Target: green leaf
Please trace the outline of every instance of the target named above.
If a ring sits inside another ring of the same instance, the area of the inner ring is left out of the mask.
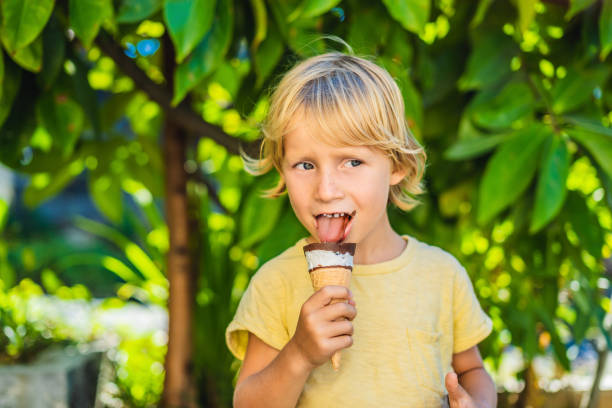
[[[297,219],[290,205],[283,205],[282,215],[279,218],[274,227],[274,232],[275,236],[283,237],[283,239],[264,239],[257,249],[257,255],[260,259],[260,264],[262,264],[280,253],[287,248],[288,243],[294,243],[303,237],[308,235],[308,231],[303,226]],[[281,200],[280,198],[276,200]]]
[[[83,112],[91,125],[96,136],[100,137],[102,133],[102,128],[98,98],[95,91],[92,88],[88,79],[88,66],[79,58],[74,58],[73,62],[76,68],[75,72],[72,76],[73,86],[73,96],[76,102],[83,108]]]
[[[592,97],[594,89],[604,83],[610,73],[610,68],[605,66],[601,66],[596,69],[587,71],[578,72],[572,69],[568,69],[565,77],[556,82],[551,92],[553,113],[559,114],[567,112],[578,108],[588,101]]]
[[[12,103],[12,106],[8,107],[8,116],[3,119],[4,123],[0,132],[0,162],[18,171],[24,167],[21,161],[24,153],[23,149],[29,145],[30,139],[36,128],[35,104],[33,102],[39,96],[35,86],[31,83],[26,83],[22,80],[20,85]],[[22,71],[11,61],[7,61],[5,68],[10,69],[9,66],[17,71],[20,76]],[[6,79],[11,77],[5,73]]]
[[[409,72],[404,61],[397,59],[393,59],[385,56],[379,58],[379,62],[388,70],[392,77],[396,79],[404,101],[406,119],[411,130],[418,138],[421,134],[423,123],[423,106],[420,94],[410,79]]]
[[[572,330],[575,342],[579,345],[585,337],[586,331],[591,325],[591,314],[585,313],[579,308],[577,308],[576,313],[576,319],[572,327]]]
[[[470,28],[474,28],[478,26],[483,20],[491,4],[492,4],[493,0],[479,0],[478,6],[473,18],[472,19],[470,23]]]
[[[414,55],[411,38],[411,34],[406,31],[399,25],[393,22],[390,28],[384,26],[380,27],[384,30],[385,37],[381,38],[381,41],[385,41],[385,51],[384,56],[397,65],[403,67],[402,77],[406,76],[410,79],[410,73],[409,69],[413,61]],[[367,41],[371,42],[371,38],[368,39],[368,34],[366,30],[365,36]],[[380,22],[370,21],[369,24],[375,24],[378,26]],[[372,14],[375,19],[377,14]]]
[[[81,173],[84,167],[81,159],[79,158],[67,164],[50,174],[47,173],[48,183],[42,186],[35,185],[34,183],[30,183],[26,188],[24,192],[24,202],[28,207],[32,208],[37,206],[56,195],[62,190],[77,176]]]
[[[4,53],[0,51],[0,84],[3,84],[4,78],[4,72],[5,68],[4,67]],[[2,102],[2,96],[3,90],[2,86],[0,86],[0,102]],[[1,123],[0,125],[1,127]]]
[[[596,0],[570,0],[571,5],[570,8],[566,14],[565,17],[566,20],[569,20],[579,12],[592,5]]]
[[[535,9],[536,1],[532,0],[518,0],[517,3],[519,14],[518,26],[521,33],[525,32],[533,21],[535,17],[536,10]]]
[[[108,167],[101,164],[94,170],[89,173],[88,183],[89,191],[94,203],[101,213],[107,217],[112,223],[119,223],[122,215],[122,196],[121,187],[117,179],[111,176]]]
[[[116,122],[122,119],[126,112],[127,108],[134,98],[136,94],[132,92],[130,93],[112,93],[102,104],[100,111],[101,124],[103,132],[108,132],[115,126]]]
[[[509,127],[517,120],[531,113],[536,105],[531,91],[527,84],[521,81],[514,81],[508,83],[494,98],[487,103],[474,109],[472,113],[472,117],[475,123],[485,128],[496,129],[501,129]]]
[[[81,106],[74,101],[65,93],[54,93],[50,92],[40,98],[36,106],[38,119],[53,138],[53,145],[57,147],[66,157],[71,153],[82,129],[84,116]]]
[[[511,204],[523,193],[530,183],[535,173],[540,155],[542,142],[551,131],[546,127],[535,125],[519,130],[518,135],[503,144],[492,157],[487,164],[479,192],[477,221],[482,225],[487,223],[503,210]]]
[[[148,163],[144,166],[138,165],[134,160],[129,160],[125,162],[126,169],[126,173],[136,180],[143,184],[146,188],[153,196],[158,197],[163,196],[164,188],[163,181],[163,174]],[[154,159],[150,159],[151,163]]]
[[[568,132],[570,136],[589,151],[606,174],[610,177],[612,177],[612,137],[608,134],[592,132],[577,128],[578,129],[569,129]]]
[[[133,271],[130,267],[120,260],[114,257],[107,255],[102,256],[98,255],[101,258],[95,260],[96,264],[104,267],[113,273],[126,282],[132,283],[136,285],[141,285],[145,284],[140,276]]]
[[[251,0],[251,5],[255,21],[256,27],[251,46],[251,53],[255,53],[261,43],[261,42],[265,40],[267,36],[268,18],[265,5],[264,0]]]
[[[612,2],[608,0],[609,1],[603,1],[599,19],[599,32],[601,47],[600,60],[604,61],[612,49]]]
[[[0,199],[0,232],[2,231],[5,225],[8,218],[9,206],[5,199],[1,198]]]
[[[284,2],[270,2],[269,7],[272,12],[273,17],[277,24],[277,27],[280,31],[283,38],[288,38],[288,31],[290,26],[287,23],[287,16],[289,11],[288,7],[292,7],[291,10],[293,10],[298,6],[293,6]]]
[[[484,137],[467,139],[458,141],[444,152],[444,158],[451,160],[464,160],[474,158],[482,155],[488,152],[510,137],[506,134],[501,134]]]
[[[421,33],[424,29],[425,25],[429,19],[430,9],[430,0],[382,0],[391,16],[403,26],[407,30],[416,33]]]
[[[10,112],[19,89],[21,77],[21,70],[11,61],[7,61],[4,65],[4,76],[3,80],[0,84],[2,88],[0,99],[0,128],[2,127]],[[2,54],[1,50],[0,54]]]
[[[161,9],[164,0],[123,0],[118,11],[118,15],[116,19],[117,23],[134,23],[145,19],[151,16]]]
[[[175,46],[176,62],[181,63],[201,41],[212,26],[216,2],[215,0],[165,0],[163,15],[171,38]]]
[[[497,82],[506,75],[511,72],[510,62],[512,58],[517,52],[516,46],[511,38],[501,33],[495,32],[478,38],[468,59],[465,72],[459,80],[458,85],[460,90],[465,91],[475,89],[482,89]]]
[[[419,138],[422,133],[424,116],[421,95],[413,84],[408,75],[404,75],[398,79],[398,81],[404,102],[405,106],[405,113],[409,127],[414,134]]]
[[[547,330],[550,333],[554,352],[557,359],[566,370],[570,371],[570,363],[566,353],[566,349],[560,338],[553,320],[550,314],[546,310],[543,304],[539,300],[535,300],[533,307],[535,313],[539,316]]]
[[[287,42],[290,48],[301,57],[305,58],[321,54],[328,50],[325,39],[318,30],[318,24],[316,19],[300,19],[294,23],[288,33]]]
[[[56,20],[52,18],[46,27],[43,33],[43,56],[41,73],[37,75],[37,79],[44,90],[49,90],[60,72],[64,62],[65,52],[65,38]]]
[[[457,132],[457,137],[458,141],[470,139],[483,138],[490,136],[490,134],[484,133],[479,129],[475,127],[470,117],[470,108],[468,105],[468,108],[464,109],[462,116],[459,122],[459,126]]]
[[[281,35],[278,31],[275,24],[269,24],[269,32],[266,38],[260,46],[253,58],[255,71],[257,75],[256,88],[260,88],[279,62],[283,54],[285,47]]]
[[[583,248],[590,254],[598,260],[602,258],[602,248],[604,243],[603,232],[599,223],[597,215],[589,209],[583,197],[575,192],[570,192],[567,198],[566,209],[565,211],[572,227],[578,238]]]
[[[10,51],[6,44],[5,30],[2,30],[1,37],[2,35],[2,42],[13,60],[24,69],[34,72],[38,72],[41,70],[42,62],[42,38],[38,37],[36,40],[25,47]]]
[[[566,194],[566,182],[568,174],[571,155],[567,147],[566,142],[558,137],[551,135],[552,140],[539,173],[539,176],[535,198],[535,203],[530,230],[531,233],[535,233],[551,221],[559,212],[562,207]]]
[[[240,247],[249,248],[260,241],[267,236],[273,231],[282,210],[284,200],[279,198],[270,199],[261,197],[265,188],[270,188],[269,183],[270,177],[264,177],[253,185],[245,200],[243,209],[240,213]]]
[[[587,117],[582,116],[578,115],[569,115],[562,118],[570,123],[574,125],[578,128],[584,131],[595,133],[612,137],[612,128],[602,126],[600,122]]]
[[[192,89],[205,77],[216,69],[223,59],[231,41],[231,37],[233,28],[233,4],[228,0],[218,0],[216,14],[210,30],[205,36],[195,49],[191,56],[177,67],[175,73],[173,106],[179,104],[188,92]]]
[[[598,174],[601,182],[606,194],[605,193],[606,202],[608,206],[608,208],[612,209],[612,178],[610,177],[604,172],[603,171],[600,166],[597,166]]]
[[[222,85],[223,88],[229,93],[230,97],[229,99],[238,104],[238,94],[241,90],[240,88],[243,82],[244,76],[249,73],[245,71],[244,66],[239,65],[237,66],[233,65],[232,62],[224,59],[207,81],[211,83],[215,82]],[[251,86],[249,88],[255,92],[255,88]],[[219,115],[221,115],[221,110],[219,110]],[[240,108],[239,104],[236,108]]]
[[[316,17],[325,13],[337,5],[342,0],[304,0],[303,4],[294,11],[288,18],[288,22],[294,21],[298,18],[302,18],[304,19]]]
[[[0,2],[2,11],[2,25],[3,43],[7,50],[12,53],[19,49],[23,48],[34,41],[42,31],[50,16],[54,5],[54,0],[4,0]]]
[[[367,7],[360,7],[360,12],[351,14],[347,21],[348,25],[348,33],[346,39],[356,52],[363,55],[377,55],[377,43],[385,44],[389,35],[390,28],[393,23],[394,27],[396,24],[393,20],[389,19],[385,8],[377,2],[369,2]],[[372,36],[370,30],[364,30],[363,27],[377,27],[376,37],[376,41],[372,41]],[[397,25],[402,32],[407,33],[401,26]],[[407,48],[411,48],[410,45],[403,42]]]
[[[102,223],[79,216],[77,216],[74,222],[77,227],[110,241],[123,250],[125,256],[144,278],[152,282],[166,286],[167,280],[148,254],[139,246],[127,238],[115,229]]]
[[[69,6],[70,24],[75,33],[81,40],[86,47],[89,47],[97,35],[103,21],[108,18],[112,18],[113,12],[112,0],[69,0]]]
[[[590,312],[591,317],[594,315],[601,333],[605,339],[608,350],[612,350],[612,337],[610,336],[609,329],[607,326],[607,323],[605,323],[608,313],[602,308],[600,304],[595,302],[592,296],[590,298],[589,296]],[[587,285],[590,283],[584,278],[582,283]]]

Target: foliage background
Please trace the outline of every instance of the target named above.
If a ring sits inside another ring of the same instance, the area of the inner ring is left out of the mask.
[[[193,365],[196,384],[204,385],[197,399],[204,405],[230,406],[233,379],[237,368],[224,344],[223,333],[250,278],[256,268],[305,234],[284,198],[271,201],[260,198],[260,192],[274,184],[275,174],[254,178],[243,171],[238,146],[252,150],[268,103],[268,92],[286,69],[299,59],[343,46],[326,36],[335,35],[388,69],[401,87],[411,128],[428,152],[427,191],[421,206],[407,214],[391,209],[392,223],[397,230],[442,247],[456,255],[469,271],[482,304],[494,320],[494,332],[480,348],[491,368],[497,367],[504,349],[519,348],[526,364],[519,376],[528,379],[534,356],[553,353],[561,369],[567,370],[585,343],[611,348],[609,278],[601,260],[610,257],[612,246],[612,96],[611,89],[612,2],[589,0],[456,2],[452,0],[377,1],[299,0],[268,1],[196,0],[5,0],[1,2],[0,103],[0,160],[17,180],[0,203],[0,277],[7,295],[23,278],[32,278],[51,294],[68,296],[65,288],[84,285],[81,296],[113,297],[119,302],[165,305],[168,297],[169,231],[165,220],[164,153],[162,138],[166,124],[174,124],[188,134],[182,169],[187,175],[188,208],[198,274],[193,306]],[[117,379],[127,402],[136,406],[154,404],[162,391],[158,366],[166,347],[145,342],[130,349],[123,361],[147,361],[148,369],[135,363]],[[88,191],[75,208],[66,207],[62,197]],[[143,351],[158,358],[154,361],[133,358]],[[16,323],[5,312],[3,326]],[[7,356],[17,351],[1,343]]]

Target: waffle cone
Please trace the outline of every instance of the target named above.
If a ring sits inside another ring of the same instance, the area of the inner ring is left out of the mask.
[[[351,270],[343,267],[326,267],[316,269],[310,272],[310,276],[313,287],[315,291],[325,286],[334,285],[349,287],[351,275]]]
[[[352,270],[350,269],[342,267],[326,267],[315,269],[310,272],[310,277],[315,292],[325,286],[333,285],[349,287]],[[336,351],[332,356],[331,360],[333,369],[337,371],[340,365],[341,355],[340,351]],[[331,304],[346,301],[339,299],[332,299]]]

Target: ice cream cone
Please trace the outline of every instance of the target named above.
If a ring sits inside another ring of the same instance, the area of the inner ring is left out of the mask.
[[[308,262],[309,273],[314,290],[316,291],[325,286],[334,285],[349,287],[353,264],[353,257],[356,245],[353,243],[317,243],[307,245],[303,248]],[[337,371],[340,366],[341,355],[339,351],[332,355],[331,361],[333,369]],[[344,301],[340,299],[332,299],[331,304]]]
[[[315,291],[325,286],[334,285],[349,287],[352,272],[351,269],[343,267],[322,267],[314,270],[310,272],[310,276],[313,287]],[[332,303],[336,303],[334,300]]]
[[[351,269],[343,267],[326,267],[313,270],[310,274],[311,281],[315,292],[325,286],[334,285],[348,287],[350,283],[351,273]],[[337,371],[339,369],[341,357],[340,350],[332,355],[331,361],[333,369]],[[344,301],[340,299],[332,299],[331,304],[342,302]]]

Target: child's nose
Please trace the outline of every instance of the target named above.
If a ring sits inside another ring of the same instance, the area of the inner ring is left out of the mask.
[[[320,177],[318,181],[317,190],[317,194],[318,198],[322,201],[331,201],[335,199],[342,198],[343,194],[341,189],[337,182],[337,180],[331,172],[322,172]]]

